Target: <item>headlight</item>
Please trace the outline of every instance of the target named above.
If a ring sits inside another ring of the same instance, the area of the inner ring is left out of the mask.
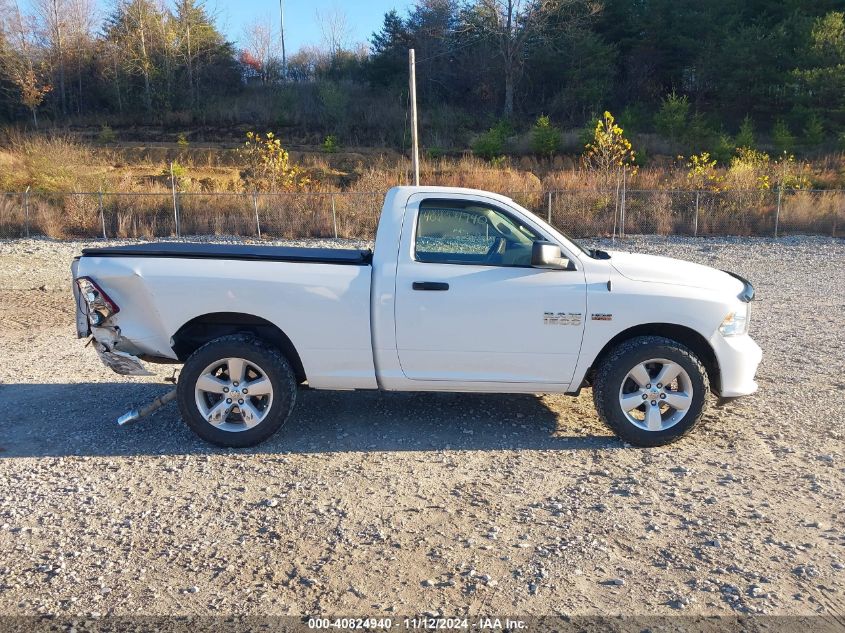
[[[732,336],[746,334],[748,331],[750,317],[749,304],[743,303],[733,311],[726,316],[719,328],[720,333],[724,336]]]
[[[80,293],[80,298],[84,303],[89,321],[92,326],[98,326],[120,310],[116,303],[89,277],[81,277],[76,280]]]

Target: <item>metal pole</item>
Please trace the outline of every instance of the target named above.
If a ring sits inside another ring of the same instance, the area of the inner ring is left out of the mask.
[[[548,193],[548,203],[547,220],[549,224],[551,224],[552,218],[552,194],[551,189]]]
[[[415,49],[409,49],[409,79],[411,110],[412,146],[412,167],[414,174],[414,185],[419,187],[419,157],[417,111],[416,82],[415,69]]]
[[[694,229],[694,237],[697,237],[698,231],[699,207],[699,202],[700,192],[696,190],[695,203]]]
[[[284,0],[280,0],[280,34],[281,42],[282,64],[282,70],[283,80],[287,78],[287,68],[286,57],[285,36],[284,13]]]
[[[774,230],[774,237],[777,238],[778,236],[778,231],[779,217],[781,209],[782,190],[779,186],[778,190],[777,203]]]
[[[625,237],[625,223],[626,201],[626,180],[627,168],[623,167],[622,196],[620,206],[620,237]]]
[[[259,213],[257,193],[256,191],[253,191],[252,198],[253,196],[253,202],[255,217],[256,221],[257,233],[259,240],[261,237],[261,231]]]
[[[30,187],[28,186],[24,193],[24,200],[25,222],[25,235],[28,239],[30,237],[29,222],[29,197]]]
[[[334,236],[336,240],[338,237],[338,233],[337,222],[335,202],[335,194],[331,194],[331,203],[333,220]]]
[[[171,162],[170,165],[171,182],[172,188],[172,193],[174,216],[174,222],[176,237],[180,237],[179,218],[178,214],[177,195],[175,184],[175,179],[173,166],[173,162]]]
[[[102,229],[103,235],[103,239],[106,240],[107,236],[104,215],[103,193],[101,190],[98,194],[98,203],[101,220]]]
[[[615,203],[614,210],[612,239],[612,243],[616,244],[615,243],[617,228],[617,224],[619,217],[619,196],[620,182],[617,175],[616,189],[615,192]]]

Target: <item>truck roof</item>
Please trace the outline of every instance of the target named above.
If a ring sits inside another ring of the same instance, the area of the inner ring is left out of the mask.
[[[394,187],[389,190],[388,195],[392,193],[398,194],[406,197],[416,193],[451,194],[463,194],[484,197],[493,199],[497,199],[503,202],[509,202],[513,200],[507,196],[483,190],[469,188],[445,186],[425,185],[417,186],[400,186]]]

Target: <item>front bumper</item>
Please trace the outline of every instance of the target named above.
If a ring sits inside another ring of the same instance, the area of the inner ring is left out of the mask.
[[[719,395],[723,398],[732,398],[751,394],[757,391],[758,385],[754,380],[757,369],[762,359],[762,350],[748,334],[726,337],[717,332],[711,339],[710,343],[715,353],[720,371],[720,386]]]

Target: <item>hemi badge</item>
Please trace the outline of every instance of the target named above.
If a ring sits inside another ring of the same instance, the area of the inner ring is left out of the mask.
[[[611,321],[614,315],[610,314],[599,313],[595,313],[590,316],[593,321]]]

